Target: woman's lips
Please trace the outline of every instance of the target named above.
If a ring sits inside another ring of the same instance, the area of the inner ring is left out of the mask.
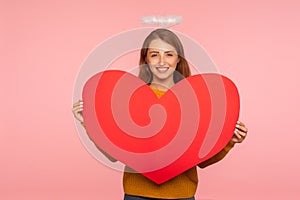
[[[169,68],[170,67],[156,67],[157,71],[160,71],[158,72],[162,73],[166,72]]]

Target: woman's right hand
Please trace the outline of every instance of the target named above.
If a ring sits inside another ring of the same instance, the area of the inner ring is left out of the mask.
[[[75,103],[74,103],[72,111],[75,118],[82,124],[84,123],[83,114],[82,116],[83,106],[83,102],[84,101],[80,100],[78,101]]]

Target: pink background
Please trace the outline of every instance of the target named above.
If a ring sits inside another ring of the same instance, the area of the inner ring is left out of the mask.
[[[115,34],[134,28],[141,27],[140,18],[145,15],[183,15],[183,23],[172,28],[192,37],[205,48],[218,67],[219,71],[232,79],[239,87],[241,98],[241,120],[246,123],[249,129],[249,135],[243,144],[237,145],[223,161],[199,172],[200,181],[196,195],[197,199],[232,199],[300,199],[299,171],[299,125],[300,113],[299,109],[300,95],[299,91],[300,55],[300,2],[295,0],[232,1],[159,1],[155,0],[147,1],[128,0],[124,1],[29,1],[1,1],[0,12],[1,109],[0,126],[0,156],[0,199],[122,199],[122,174],[102,165],[87,152],[78,136],[71,111],[74,84],[82,62],[96,45]]]

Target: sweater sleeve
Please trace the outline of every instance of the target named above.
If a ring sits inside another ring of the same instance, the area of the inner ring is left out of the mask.
[[[233,147],[235,144],[234,142],[230,141],[221,151],[209,159],[205,161],[198,164],[198,165],[200,168],[204,168],[217,162],[223,159],[227,154]]]
[[[112,162],[116,162],[117,160],[111,156],[99,147],[91,138],[86,129],[86,124],[85,126],[84,122],[81,122],[81,124],[84,128],[86,131],[89,138],[94,144],[99,151],[107,158]]]

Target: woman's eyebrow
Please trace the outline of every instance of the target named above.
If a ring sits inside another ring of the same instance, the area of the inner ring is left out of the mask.
[[[175,53],[175,51],[173,50],[169,50],[171,51],[165,51],[165,53]]]
[[[159,51],[154,50],[150,50],[149,53],[159,53]]]
[[[175,51],[173,50],[167,50],[169,51],[164,51],[164,53],[175,53]],[[159,51],[154,50],[150,50],[149,53],[159,53]]]

